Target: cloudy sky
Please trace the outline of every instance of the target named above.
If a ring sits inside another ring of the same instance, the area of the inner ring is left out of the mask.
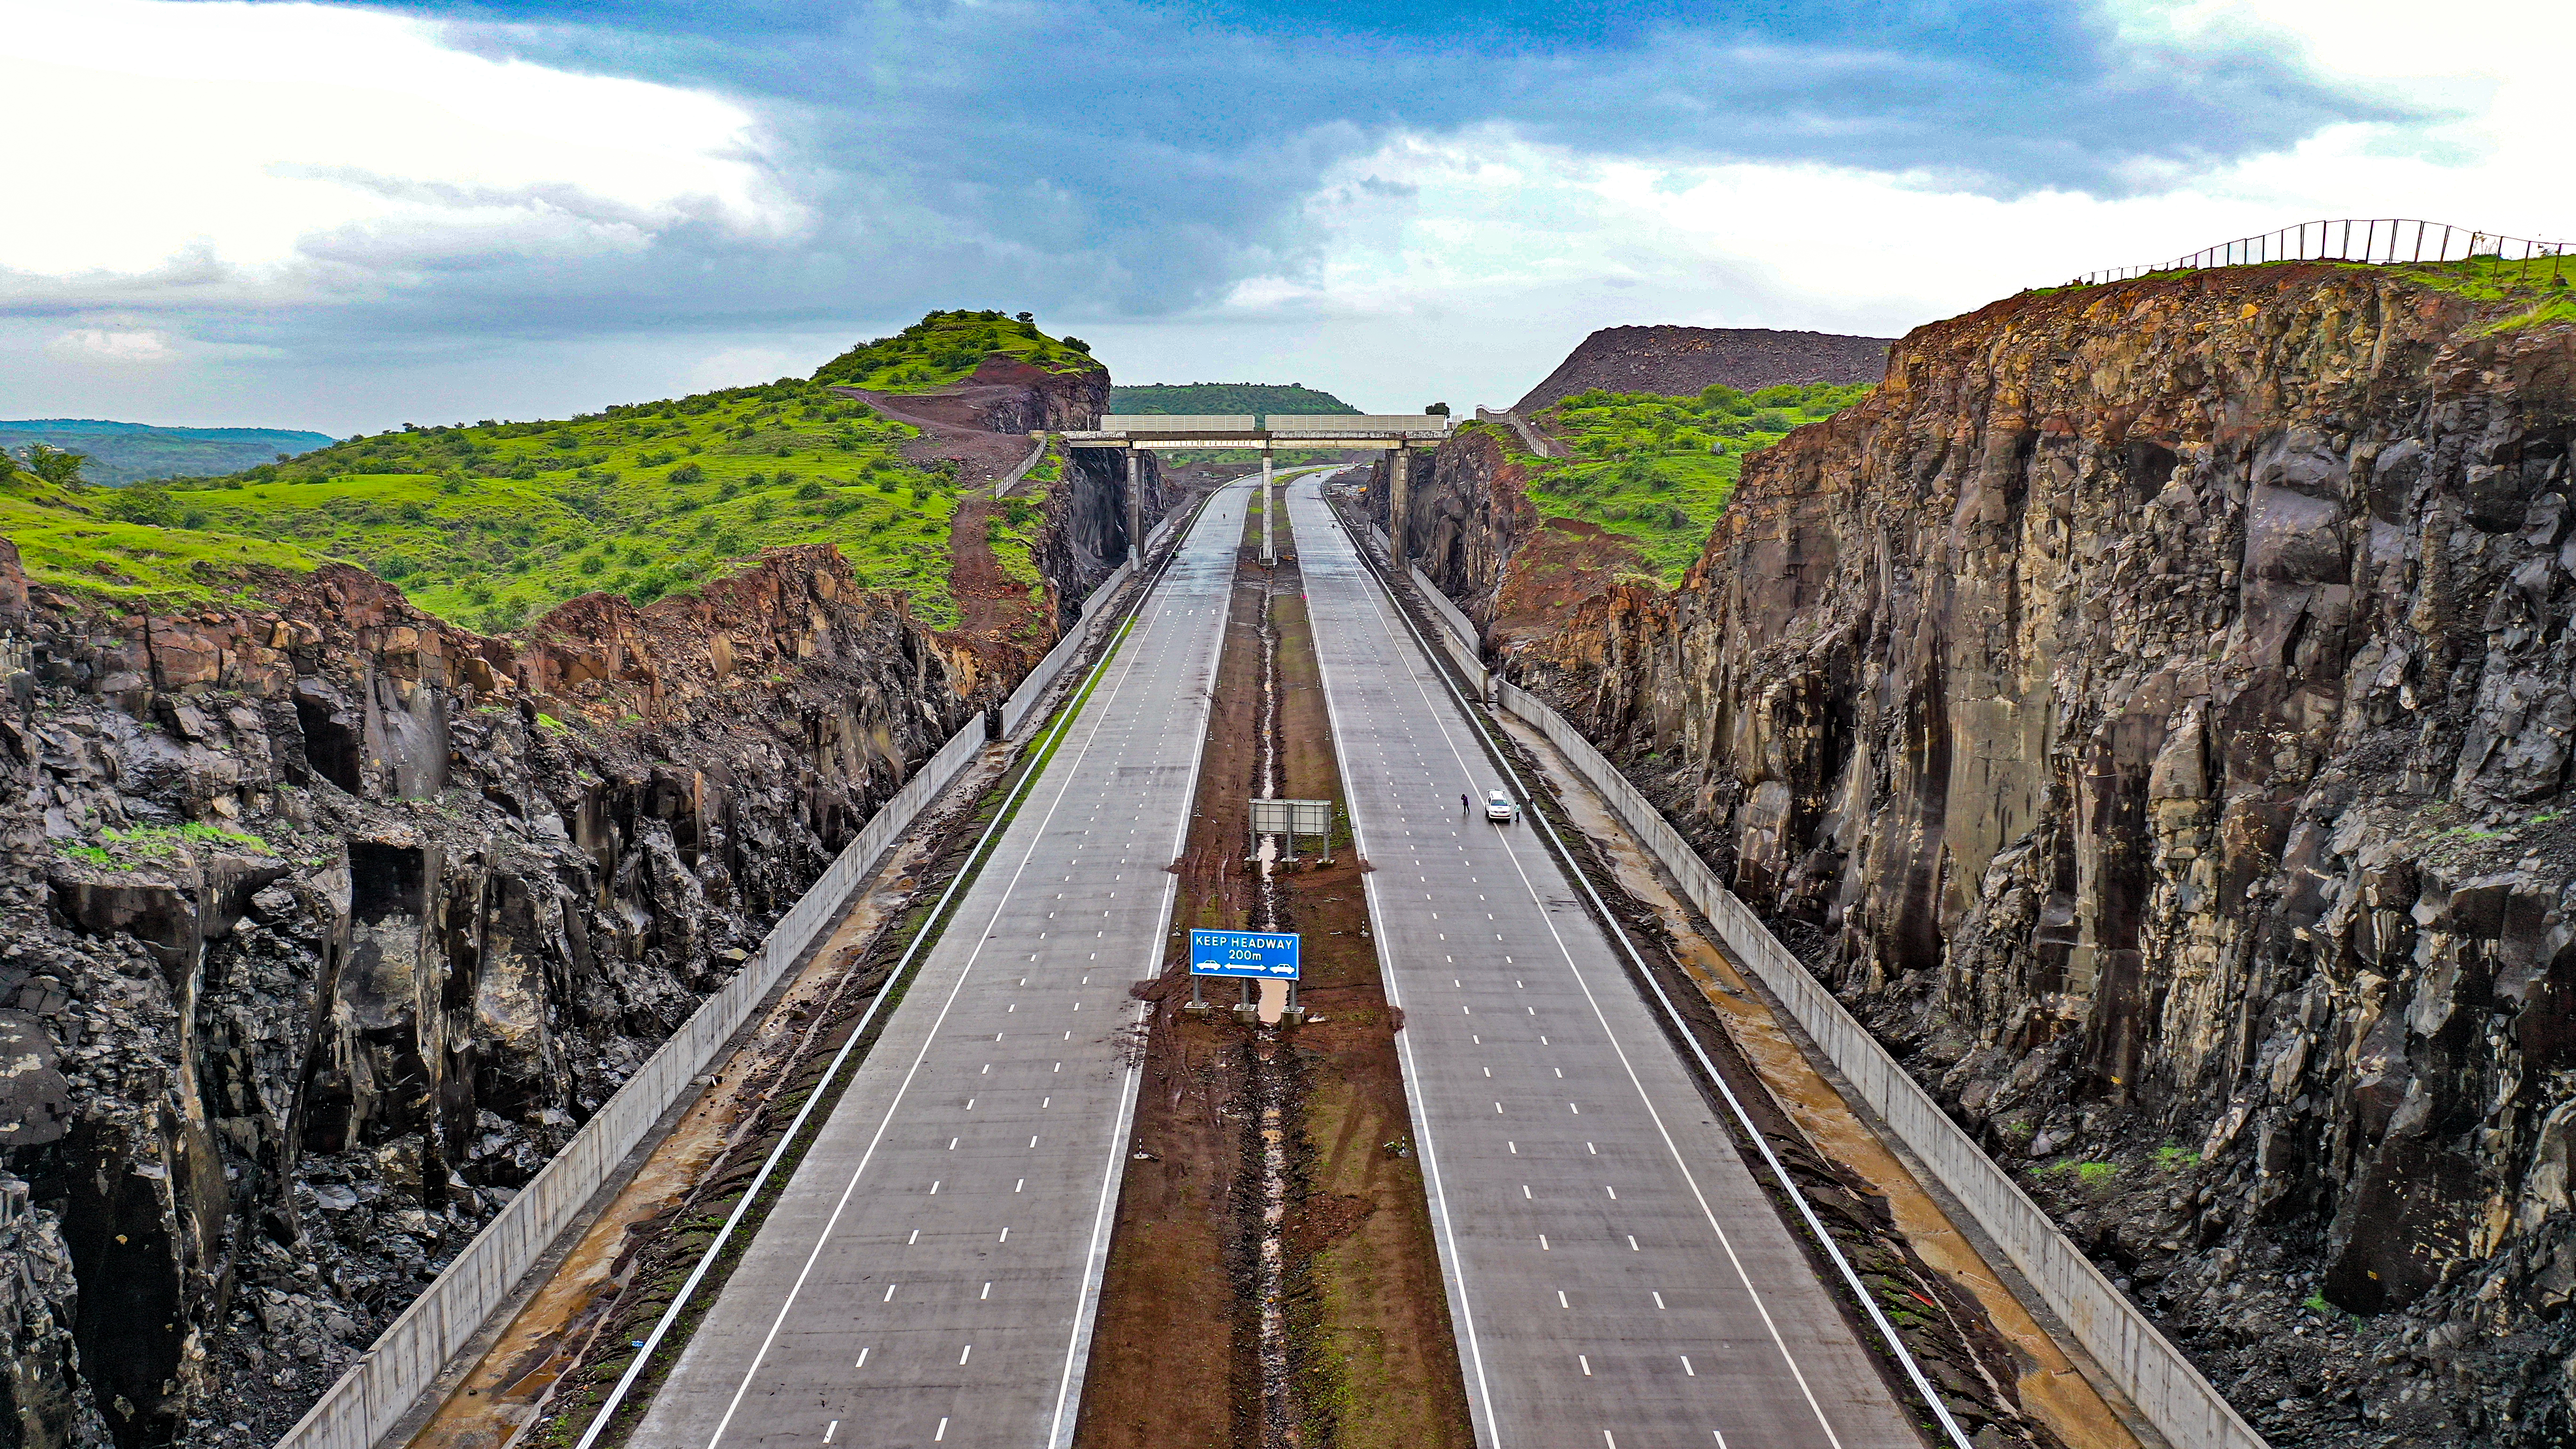
[[[502,0],[362,5],[175,0],[0,0],[0,414],[371,430],[402,422],[545,416],[796,372],[940,306],[1033,309],[1051,330],[1085,336],[1123,381],[1303,380],[1376,410],[1511,401],[1593,327],[1657,321],[1896,334],[2001,294],[2309,218],[2399,214],[2548,239],[2576,234],[2560,147],[2576,5],[2505,0],[2454,26],[2387,0],[1738,0],[1731,3],[1033,0]]]

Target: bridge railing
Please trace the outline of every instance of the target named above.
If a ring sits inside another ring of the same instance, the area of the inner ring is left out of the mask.
[[[2315,220],[2231,240],[2161,263],[2110,268],[2081,274],[2075,284],[2092,285],[2155,273],[2300,260],[2320,260],[2380,264],[2459,262],[2486,256],[2515,267],[2515,283],[2576,278],[2576,243],[2541,241],[2455,225],[2407,218]]]

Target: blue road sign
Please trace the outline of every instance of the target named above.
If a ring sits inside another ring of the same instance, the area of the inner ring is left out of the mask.
[[[1192,975],[1294,980],[1299,977],[1299,936],[1295,934],[1192,929],[1190,944],[1190,970]]]

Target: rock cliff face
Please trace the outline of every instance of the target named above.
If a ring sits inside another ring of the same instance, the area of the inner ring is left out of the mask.
[[[0,540],[0,619],[11,691],[0,726],[0,1198],[0,1389],[16,1444],[271,1443],[746,954],[919,762],[1016,683],[908,616],[899,596],[862,590],[830,547],[777,550],[746,573],[638,611],[610,595],[573,600],[510,640],[476,636],[414,610],[393,587],[347,567],[273,580],[262,611],[109,618],[27,584]],[[1054,491],[1041,553],[1051,592],[1072,609],[1101,575],[1102,526],[1123,532],[1123,479],[1080,477]]]
[[[1676,592],[1620,585],[1508,649],[1508,668],[1588,729],[1847,1000],[2279,1444],[2557,1443],[2576,1431],[2570,1147],[2576,1135],[2576,817],[2568,797],[2576,605],[2568,449],[2576,424],[2576,337],[2567,326],[2489,330],[2498,310],[2369,269],[2286,265],[2020,296],[1905,338],[1875,399],[1754,457],[1702,560]],[[1458,543],[1434,563],[1468,591],[1515,567],[1510,480],[1461,465],[1448,492]]]
[[[922,429],[924,435],[905,447],[906,456],[918,461],[953,458],[969,480],[985,481],[998,476],[1029,452],[1031,432],[1092,429],[1107,406],[1111,375],[1100,366],[1073,372],[1052,372],[1005,353],[989,355],[972,374],[958,383],[918,393],[886,393],[841,386],[833,391],[865,401],[889,417]]]

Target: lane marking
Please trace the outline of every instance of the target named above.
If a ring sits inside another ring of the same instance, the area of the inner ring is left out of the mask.
[[[1478,1449],[1502,1449],[1503,1439],[1473,1310],[1473,1301],[1442,1174],[1434,1134],[1412,1087],[1422,1080],[1409,1032],[1395,1034],[1403,1062],[1403,1082],[1415,1127],[1428,1195],[1446,1250],[1440,1255],[1443,1276],[1475,1379],[1475,1404],[1483,1410],[1487,1433]],[[1317,649],[1317,668],[1346,797],[1357,798],[1349,773],[1352,756],[1344,741],[1340,710],[1334,707],[1331,673]],[[1390,1006],[1401,1012],[1404,1002],[1391,966],[1392,941],[1381,941],[1382,980]],[[1363,890],[1375,920],[1385,921],[1374,877],[1362,876]],[[1365,837],[1355,810],[1350,812],[1355,856],[1367,856]]]
[[[705,1443],[711,1449],[719,1443],[776,1340],[903,1103],[982,954],[1040,848],[1077,775],[1100,736],[1101,719],[1113,709],[1135,671],[1154,626],[1149,624],[1133,650],[1120,648],[1117,684],[1097,711],[1086,706],[1083,712],[1091,716],[1080,747],[1058,780],[1055,793],[1009,882],[1005,885],[983,931],[976,934],[976,940],[861,1157],[807,1255],[719,1421]],[[948,1421],[941,1419],[941,1436]]]
[[[1130,1064],[1124,1070],[1096,1203],[1091,1251],[1086,1263],[1063,1368],[1049,1440],[1050,1449],[1069,1449],[1075,1424],[1069,1414],[1097,1319],[1117,1195],[1141,1077],[1137,1066]],[[1188,692],[1195,703],[1179,713],[1166,708],[1163,738],[1171,738],[1181,712],[1191,715],[1192,725],[1179,736],[1190,743],[1190,765],[1176,814],[1173,856],[1177,858],[1185,844],[1204,748],[1204,738],[1233,599],[1233,577],[1229,570],[1222,581],[1222,602],[1210,636],[1217,642],[1206,662],[1208,688]],[[1145,944],[1145,968],[1139,979],[1158,974],[1164,945],[1159,929],[1171,916],[1179,877],[1164,875],[1154,937]],[[1205,584],[1216,586],[1214,575],[1225,536],[1226,514],[1215,522]],[[1204,510],[1182,541],[1183,548],[1193,543],[1209,518]],[[1147,1005],[1139,1001],[1133,1009],[1140,1022]],[[1234,518],[1235,537],[1241,534],[1240,516]],[[1181,556],[1176,548],[1171,565],[1177,569]]]
[[[1602,1027],[1605,1038],[1628,1075],[1640,1101],[1716,1237],[1831,1448],[1842,1449],[1842,1443],[1768,1307],[1663,1118],[1654,1105],[1626,1051],[1610,1029],[1607,1016],[1542,895],[1535,886],[1512,839],[1499,830],[1492,836],[1502,847],[1556,945],[1568,969]],[[1375,616],[1391,650],[1390,658],[1408,660],[1409,637],[1399,637],[1382,601],[1383,586],[1364,567],[1348,574],[1366,608]],[[1462,775],[1484,773],[1469,766],[1440,701],[1434,700],[1421,673],[1414,673],[1412,683]],[[1328,703],[1332,695],[1318,650],[1319,675],[1323,675]],[[1355,843],[1359,825],[1354,817]],[[1413,1068],[1408,1052],[1407,1069]]]

